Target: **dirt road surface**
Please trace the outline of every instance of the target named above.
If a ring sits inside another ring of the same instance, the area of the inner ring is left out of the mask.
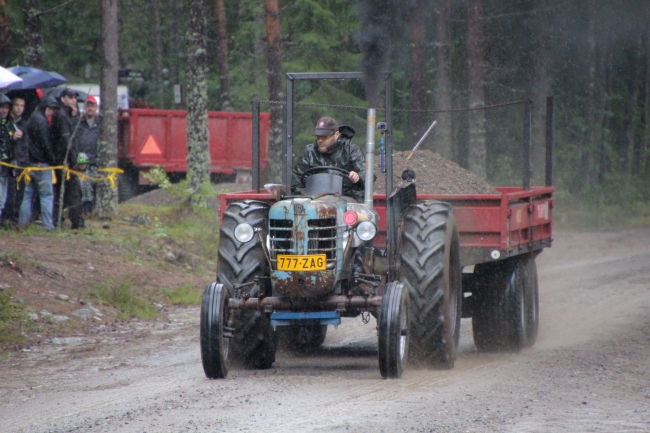
[[[650,229],[615,233],[556,233],[554,245],[538,257],[540,285],[540,332],[536,346],[518,353],[482,354],[474,349],[470,320],[463,319],[460,355],[452,371],[408,369],[401,380],[382,380],[377,367],[375,323],[349,319],[336,329],[330,327],[325,346],[311,357],[279,353],[274,368],[264,371],[233,370],[226,380],[206,380],[201,367],[198,337],[198,307],[175,310],[168,321],[142,322],[125,329],[51,343],[0,361],[0,431],[9,432],[326,432],[335,431],[370,432],[431,431],[440,432],[650,432]]]

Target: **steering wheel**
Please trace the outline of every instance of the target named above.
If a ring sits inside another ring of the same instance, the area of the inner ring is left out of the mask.
[[[304,178],[308,175],[312,174],[316,172],[327,171],[335,171],[331,174],[335,174],[342,177],[349,177],[350,171],[338,167],[330,166],[316,166],[308,169],[302,174],[302,181],[304,184]]]

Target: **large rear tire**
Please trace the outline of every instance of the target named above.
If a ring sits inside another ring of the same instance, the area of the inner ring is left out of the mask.
[[[453,368],[460,336],[461,303],[462,299],[460,253],[458,232],[452,207],[446,203],[434,201],[424,201],[410,207],[406,212],[402,229],[401,246],[401,281],[408,290],[410,296],[411,326],[411,351],[413,358],[447,368]]]
[[[476,297],[476,307],[472,320],[474,341],[478,350],[487,352],[498,351],[520,351],[530,340],[528,334],[531,329],[529,322],[531,315],[530,308],[537,309],[526,296],[527,287],[529,287],[529,275],[525,258],[513,257],[502,262],[475,266],[475,272],[477,276],[477,291],[471,295]]]
[[[378,328],[378,355],[380,372],[383,378],[400,378],[406,366],[408,357],[409,343],[409,294],[402,284],[396,281],[387,285],[386,290],[382,298],[382,303],[380,309]]]
[[[200,321],[200,335],[201,355],[203,367],[206,377],[213,379],[217,379],[226,378],[229,370],[230,362],[229,355],[230,339],[232,336],[232,330],[227,328],[227,323],[229,314],[229,310],[227,305],[229,297],[227,291],[222,284],[213,283],[206,286],[203,296],[201,308]]]
[[[281,342],[285,342],[286,345],[291,351],[299,353],[306,353],[314,350],[318,348],[324,343],[327,333],[327,325],[314,324],[316,325],[292,325],[279,327],[277,333]]]
[[[230,294],[235,294],[235,285],[252,282],[258,276],[258,283],[241,288],[243,294],[255,298],[261,294],[270,296],[270,272],[262,244],[257,236],[247,243],[238,242],[234,235],[234,230],[237,225],[244,222],[266,229],[268,225],[268,204],[247,199],[246,201],[229,204],[223,215],[218,251],[217,270],[217,282],[223,284]],[[273,330],[268,315],[258,310],[237,310],[235,316],[235,331],[231,343],[233,361],[250,368],[269,369],[275,360],[276,344]]]

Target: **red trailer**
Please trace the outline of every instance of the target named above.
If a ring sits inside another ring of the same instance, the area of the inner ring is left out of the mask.
[[[187,150],[186,111],[178,110],[143,109],[133,109],[119,112],[118,153],[119,167],[126,171],[120,180],[120,198],[124,201],[137,193],[138,186],[148,184],[148,180],[139,174],[157,165],[163,166],[168,173],[183,175],[187,170]],[[232,175],[233,180],[242,183],[250,182],[252,154],[252,114],[241,112],[208,112],[208,124],[210,140],[211,173],[222,175]],[[260,163],[262,167],[267,165],[267,141],[270,118],[270,113],[260,113]]]
[[[522,254],[540,252],[543,248],[552,246],[552,211],[554,204],[552,197],[555,187],[533,187],[529,190],[525,190],[521,187],[495,187],[499,194],[465,194],[461,195],[427,194],[417,194],[417,200],[439,200],[453,205],[459,233],[461,266],[469,266],[493,262]],[[219,195],[220,205],[220,217],[230,203],[246,200],[257,200],[272,204],[277,200],[268,192],[245,191]],[[386,196],[382,194],[374,194],[374,206],[380,217],[374,244],[386,248]]]

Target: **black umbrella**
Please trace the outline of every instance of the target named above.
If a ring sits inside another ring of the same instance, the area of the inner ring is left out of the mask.
[[[17,69],[19,73],[13,72],[20,77],[23,81],[15,84],[10,87],[11,90],[21,90],[53,87],[67,82],[67,79],[55,72],[49,71],[45,71],[35,68],[26,68],[17,67],[9,69],[12,72]]]

